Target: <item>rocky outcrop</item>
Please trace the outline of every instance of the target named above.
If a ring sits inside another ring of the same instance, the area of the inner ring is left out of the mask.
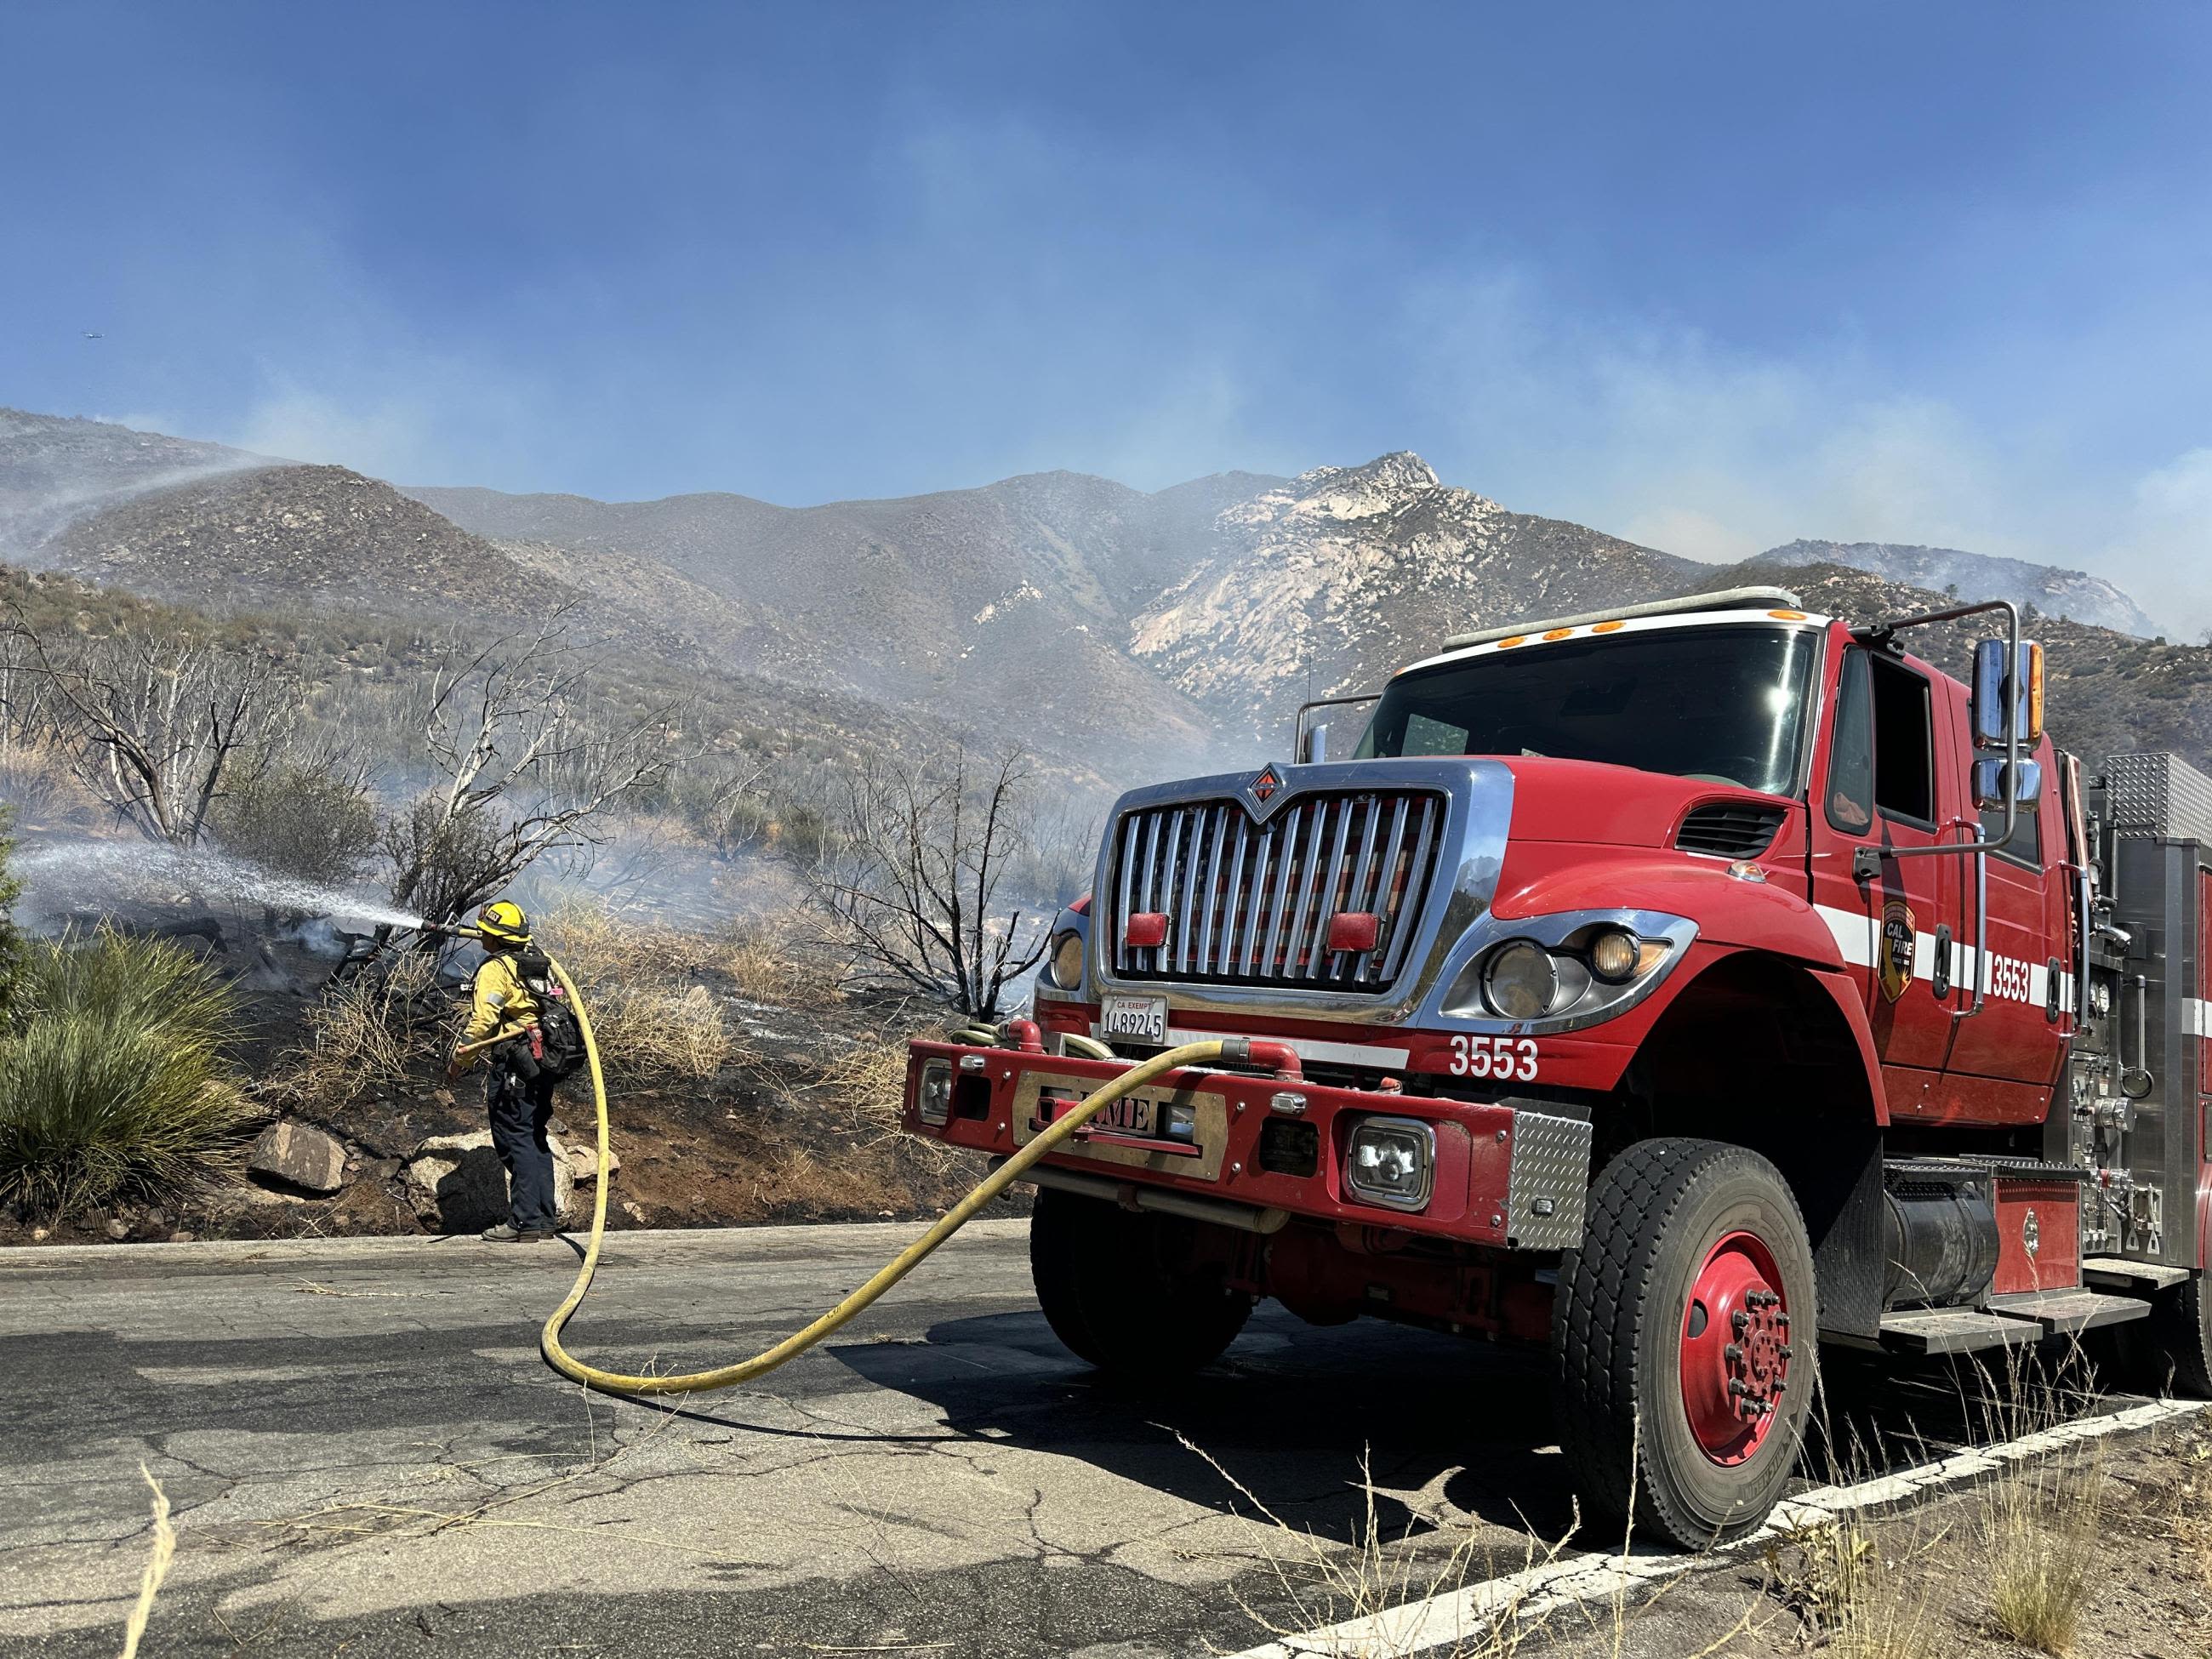
[[[1397,668],[1432,651],[1449,635],[1471,628],[1650,599],[1678,592],[1705,568],[1572,524],[1515,513],[1474,492],[1446,486],[1420,456],[1397,453],[1357,467],[1321,467],[1222,513],[1217,550],[1134,622],[1131,647],[1191,697],[1243,718],[1255,732],[1279,742],[1303,697],[1372,690]]]
[[[325,1132],[303,1124],[283,1121],[267,1128],[255,1143],[247,1162],[248,1173],[264,1184],[290,1192],[324,1196],[344,1185],[346,1154],[343,1143]]]

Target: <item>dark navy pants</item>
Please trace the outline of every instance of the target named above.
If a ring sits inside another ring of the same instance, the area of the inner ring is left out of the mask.
[[[555,1182],[552,1155],[547,1131],[553,1108],[554,1079],[544,1076],[526,1081],[506,1066],[495,1066],[487,1082],[487,1096],[493,1145],[508,1176],[511,1204],[510,1224],[519,1231],[554,1229],[560,1220],[555,1205]]]

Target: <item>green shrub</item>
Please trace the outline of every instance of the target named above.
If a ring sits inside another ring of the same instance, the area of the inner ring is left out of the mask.
[[[176,945],[101,930],[83,942],[40,942],[25,954],[15,1031],[0,1048],[0,1200],[37,1213],[60,1214],[131,1198],[157,1198],[178,1194],[220,1164],[237,1140],[246,1112],[224,1073],[224,1051],[235,1030],[235,996],[190,953]]]
[[[379,827],[368,793],[342,760],[317,757],[305,762],[283,761],[240,784],[216,805],[210,823],[222,848],[267,870],[314,883],[341,884],[355,879],[376,854]]]

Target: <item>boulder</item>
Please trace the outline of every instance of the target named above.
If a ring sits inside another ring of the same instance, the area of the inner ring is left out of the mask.
[[[432,1137],[420,1143],[401,1173],[407,1199],[418,1220],[431,1231],[448,1234],[477,1231],[508,1218],[510,1206],[506,1175],[487,1129],[467,1133]],[[574,1182],[571,1163],[558,1142],[554,1144],[555,1206],[564,1218],[571,1211]]]
[[[256,1142],[247,1162],[248,1173],[265,1184],[296,1192],[320,1194],[334,1192],[344,1184],[345,1151],[340,1140],[320,1130],[293,1121],[280,1121],[264,1131]]]
[[[575,1184],[587,1186],[596,1182],[599,1175],[596,1139],[592,1141],[554,1142],[556,1160],[565,1161],[571,1170],[571,1177]],[[619,1156],[610,1144],[605,1169],[610,1177],[619,1173],[623,1164]]]

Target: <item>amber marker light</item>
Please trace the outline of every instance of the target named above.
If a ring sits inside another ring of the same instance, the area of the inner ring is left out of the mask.
[[[1526,641],[1527,636],[1523,635],[1516,635],[1498,641],[1496,647],[1501,650],[1516,647]]]
[[[1569,637],[1574,631],[1567,627],[1547,631],[1540,637],[1547,641],[1553,641]]]
[[[1807,614],[1798,610],[1770,610],[1769,616],[1773,619],[1795,621],[1808,619]]]
[[[1625,625],[1624,620],[1608,620],[1593,625],[1591,632],[1600,634],[1610,633],[1621,629]]]

